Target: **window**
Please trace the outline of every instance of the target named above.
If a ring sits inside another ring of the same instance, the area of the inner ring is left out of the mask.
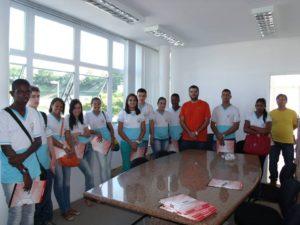
[[[102,66],[107,66],[108,64],[108,41],[106,38],[83,31],[81,31],[81,50],[80,54],[82,63],[83,62]]]
[[[113,68],[116,69],[123,70],[124,68],[124,59],[125,51],[124,44],[117,42],[113,42]]]
[[[113,85],[112,104],[112,109],[113,115],[112,120],[113,122],[117,122],[117,118],[119,113],[124,107],[124,75],[125,74],[113,72],[115,73],[112,73]]]
[[[25,50],[25,12],[15,8],[11,8],[10,11],[10,24],[9,45],[11,49]]]
[[[67,108],[70,101],[73,97],[73,88],[74,74],[72,68],[74,69],[72,65],[57,63],[49,61],[38,60],[34,60],[33,63],[34,70],[33,73],[33,83],[40,88],[41,96],[40,105],[39,109],[46,112],[48,111],[50,104],[53,98],[58,97],[62,98],[66,103],[66,112],[68,112]]]
[[[102,109],[103,111],[107,111],[107,92],[108,72],[106,71],[100,70],[83,67],[80,67],[80,101],[82,102],[83,108],[84,111],[90,110],[91,106],[90,107],[91,99],[94,97],[100,97],[102,100]]]
[[[57,57],[69,59],[73,59],[74,39],[74,30],[72,27],[50,20],[37,16],[35,16],[35,36],[34,45],[35,53],[47,55]]]
[[[25,57],[23,57],[11,55],[9,61],[10,59],[10,66],[9,70],[10,74],[10,83],[11,85],[13,81],[20,78],[26,78],[26,65],[27,61]]]
[[[68,113],[68,107],[71,100],[75,96],[81,100],[84,110],[90,110],[90,102],[93,97],[100,97],[103,103],[102,108],[105,111],[112,112],[113,121],[117,121],[117,115],[124,106],[124,77],[126,65],[126,41],[105,32],[105,30],[98,30],[89,31],[90,28],[84,26],[83,22],[75,18],[68,20],[68,16],[56,11],[58,18],[53,14],[49,15],[46,11],[42,12],[35,9],[35,3],[30,3],[33,7],[25,7],[17,1],[13,1],[10,11],[10,82],[20,78],[30,79],[32,83],[40,88],[41,93],[40,110],[47,112],[53,98],[58,97],[62,98],[66,103],[66,113]],[[25,45],[30,39],[30,46]]]

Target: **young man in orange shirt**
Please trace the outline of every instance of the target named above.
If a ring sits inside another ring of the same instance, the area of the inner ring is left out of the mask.
[[[182,141],[180,150],[193,149],[206,149],[207,141],[207,126],[209,125],[211,116],[210,109],[208,103],[204,101],[198,99],[199,93],[199,89],[196,85],[189,86],[189,95],[191,100],[183,104],[180,115],[180,123],[183,129]]]

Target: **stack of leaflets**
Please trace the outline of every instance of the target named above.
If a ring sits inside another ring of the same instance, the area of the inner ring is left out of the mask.
[[[223,180],[219,179],[214,179],[214,178],[209,182],[208,186],[222,188],[238,190],[240,190],[244,187],[243,186],[242,182],[238,181]]]
[[[34,180],[30,191],[24,191],[24,183],[21,183],[15,184],[11,199],[10,198],[9,206],[10,208],[24,206],[22,205],[36,204],[41,202],[44,192],[46,184],[46,181],[38,180]]]
[[[198,200],[186,195],[182,194],[179,195],[159,200],[162,205],[160,208],[169,212],[176,213],[176,214],[191,220],[196,221],[201,221],[210,216],[216,213],[217,209],[212,205],[206,202]]]

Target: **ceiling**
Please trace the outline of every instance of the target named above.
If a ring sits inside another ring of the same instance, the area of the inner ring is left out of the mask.
[[[119,0],[123,4],[137,12],[144,17],[144,21],[141,23],[130,25],[80,0],[34,0],[34,1],[94,24],[105,29],[141,43],[156,48],[161,45],[165,45],[167,43],[148,34],[144,33],[144,27],[158,24],[163,25],[166,29],[182,39],[186,44],[186,46],[204,46],[225,43],[255,40],[261,39],[256,30],[256,23],[250,9],[271,5],[275,7],[274,14],[275,24],[278,30],[272,38],[280,38],[296,36],[300,36],[300,28],[299,24],[300,18],[300,0]]]

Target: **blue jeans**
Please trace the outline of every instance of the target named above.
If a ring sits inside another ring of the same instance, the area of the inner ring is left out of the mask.
[[[112,151],[109,151],[107,155],[104,155],[98,152],[93,150],[91,144],[88,144],[88,146],[87,150],[85,154],[85,157],[88,162],[91,169],[93,172],[94,164],[94,157],[95,155],[99,164],[100,171],[100,175],[101,183],[103,183],[111,178],[111,167]]]
[[[51,198],[53,175],[50,169],[48,170],[46,170],[46,185],[42,202],[38,204],[37,203],[35,207],[34,224],[37,225],[43,225],[47,222],[48,222],[52,221],[53,217],[53,206]]]
[[[94,186],[94,177],[91,169],[88,162],[85,157],[82,159],[80,159],[80,165],[78,167],[84,175],[85,179],[85,191],[87,191],[93,188]]]
[[[66,213],[70,208],[70,185],[71,169],[70,167],[66,167],[62,166],[57,162],[55,167],[54,186],[54,193],[58,203],[60,210],[62,214]]]
[[[9,225],[33,225],[34,223],[34,217],[35,205],[33,204],[29,204],[31,205],[25,205],[18,207],[9,208],[8,211],[8,219],[6,224]],[[2,183],[2,185],[7,204],[9,204],[10,199],[14,189],[14,185],[16,184],[6,184]]]
[[[180,147],[180,151],[191,149],[204,150],[208,149],[207,148],[207,142],[193,141],[182,140]]]
[[[274,144],[271,148],[269,155],[270,162],[269,166],[270,176],[270,180],[273,181],[277,181],[278,177],[278,163],[281,150],[284,159],[285,165],[292,164],[294,159],[294,148],[293,144],[289,144],[277,142],[274,142]]]
[[[159,140],[161,139],[154,139],[154,144],[153,142],[152,148],[155,158],[156,158],[159,152],[162,151],[167,151],[168,149],[169,143],[169,139]]]

